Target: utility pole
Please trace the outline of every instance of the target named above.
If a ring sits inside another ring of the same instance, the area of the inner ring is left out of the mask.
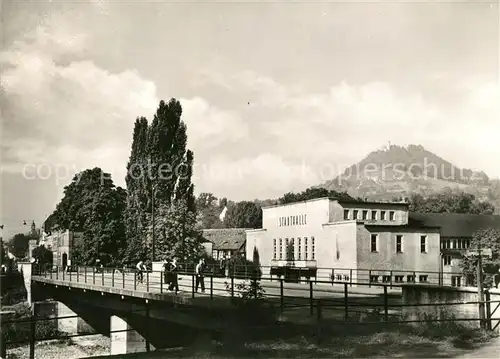
[[[479,304],[479,311],[480,327],[485,330],[485,323],[486,325],[485,318],[484,297],[484,293],[482,275],[482,260],[481,245],[481,241],[479,241],[478,249],[477,272],[477,284]]]
[[[151,182],[152,202],[152,261],[155,261],[155,187],[153,184],[153,182]]]

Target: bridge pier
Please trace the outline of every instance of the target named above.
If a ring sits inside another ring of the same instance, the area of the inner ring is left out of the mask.
[[[111,318],[110,328],[111,350],[111,355],[132,353],[143,352],[147,351],[147,345],[151,350],[155,350],[146,340],[143,336],[130,326],[126,319],[116,315],[112,315]]]

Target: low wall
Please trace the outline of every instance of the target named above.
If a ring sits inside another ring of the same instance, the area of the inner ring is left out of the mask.
[[[455,318],[458,319],[472,319],[469,321],[459,321],[462,325],[473,328],[479,328],[480,325],[479,320],[473,320],[479,318],[479,307],[478,300],[477,288],[467,287],[447,287],[417,284],[407,284],[402,287],[402,298],[403,308],[402,313],[406,320],[428,320],[436,318],[443,319]],[[496,289],[490,289],[485,295],[485,301],[488,297],[491,302],[485,304],[485,317],[490,317],[489,322],[493,330],[500,333],[500,303],[494,301],[500,301],[500,290]]]

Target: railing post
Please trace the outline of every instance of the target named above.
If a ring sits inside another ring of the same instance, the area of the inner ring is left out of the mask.
[[[86,284],[87,282],[87,268],[85,265],[84,270],[84,278]]]
[[[122,288],[125,288],[125,268],[123,268],[122,275]]]
[[[393,286],[393,272],[391,269],[390,274],[390,287],[392,290]]]
[[[112,289],[114,286],[114,280],[115,274],[115,270],[116,269],[112,268]]]
[[[233,275],[231,278],[231,298],[234,298],[234,272]]]
[[[350,269],[350,273],[349,277],[350,281],[350,285],[352,288],[352,277],[353,271],[354,270]]]
[[[77,284],[79,281],[79,267],[78,266],[76,267],[77,271]]]
[[[389,320],[388,305],[388,296],[387,285],[384,285],[384,316],[386,324]]]
[[[344,285],[344,307],[345,317],[345,321],[348,321],[348,285],[346,282]]]
[[[146,309],[146,333],[146,352],[150,352],[150,344],[149,340],[150,336],[150,310],[148,301],[146,299],[146,305],[145,303]]]
[[[102,268],[101,277],[101,281],[103,287],[104,285],[104,268]]]
[[[164,273],[162,270],[160,273],[160,293],[163,293],[163,279]]]
[[[56,266],[56,280],[58,280],[59,266]]]
[[[413,275],[413,283],[414,283],[418,282],[416,280],[416,273],[414,270]]]
[[[210,299],[213,299],[213,275],[211,275],[210,278]]]
[[[73,268],[69,267],[69,280],[71,283],[72,279],[72,269]]]
[[[369,283],[369,287],[371,287],[371,273],[372,273],[370,269],[368,274],[369,274],[368,278],[369,277],[368,279]]]
[[[489,290],[486,290],[485,293],[486,320],[487,329],[490,330],[492,330],[492,321],[491,304],[490,299],[491,301],[491,296]]]
[[[284,311],[284,291],[283,278],[280,278],[280,303],[281,313],[285,312]]]
[[[149,292],[149,271],[146,271],[146,292]]]
[[[196,297],[195,296],[195,275],[192,275],[192,298]]]
[[[95,285],[95,267],[92,267],[93,275],[93,285]]]
[[[318,344],[321,343],[322,329],[322,304],[321,299],[318,299],[317,302],[317,336]]]
[[[32,304],[31,309],[30,333],[30,337],[29,344],[30,348],[29,351],[29,355],[30,359],[34,359],[35,357],[35,351],[36,331],[36,326],[34,308],[34,304]]]
[[[138,273],[136,272],[134,272],[134,291],[137,290],[137,282],[139,278]]]
[[[63,265],[62,270],[62,279],[64,282],[65,278],[65,269]]]
[[[310,308],[310,315],[312,315],[314,314],[313,305],[313,285],[312,281],[309,281],[309,290]]]
[[[331,279],[332,285],[334,285],[335,279],[335,272],[333,268],[332,267]]]

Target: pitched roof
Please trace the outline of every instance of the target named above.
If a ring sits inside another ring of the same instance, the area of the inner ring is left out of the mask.
[[[473,233],[480,229],[493,228],[500,229],[500,216],[496,215],[479,215],[471,214],[449,213],[425,213],[409,212],[409,224],[414,226],[431,227],[440,227],[441,237],[472,237]]]
[[[240,228],[228,228],[226,229],[207,229],[203,230],[202,236],[207,240],[213,243],[213,250],[240,250],[245,243],[246,239],[246,229]]]

